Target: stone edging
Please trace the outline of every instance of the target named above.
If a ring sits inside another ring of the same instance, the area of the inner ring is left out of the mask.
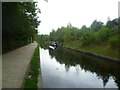
[[[66,47],[62,47],[64,48],[76,51],[81,53],[85,53],[85,54],[97,57],[104,59],[111,60],[112,61],[119,62],[120,64],[120,59],[114,58],[107,56],[100,55],[98,54],[85,51],[77,50],[72,48]]]

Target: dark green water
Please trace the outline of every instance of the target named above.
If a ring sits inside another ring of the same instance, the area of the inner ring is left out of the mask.
[[[48,49],[44,49],[40,48],[40,57],[41,63],[42,77],[43,87],[46,88],[120,88],[120,64],[115,62],[105,60],[96,58],[94,57],[83,54],[71,50],[60,48],[55,49],[57,50]]]

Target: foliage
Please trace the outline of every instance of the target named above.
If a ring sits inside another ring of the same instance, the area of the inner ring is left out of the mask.
[[[118,46],[118,42],[119,40],[120,41],[119,39],[118,41],[118,35],[117,36],[113,36],[109,38],[108,42],[110,43],[112,49],[113,48],[117,48]]]
[[[96,36],[96,43],[98,43],[98,44],[103,42],[107,40],[108,38],[109,36],[110,38],[110,33],[111,33],[109,29],[106,27],[102,27]]]
[[[103,23],[101,22],[99,22],[96,20],[95,19],[91,25],[91,30],[98,31],[99,31],[99,28],[100,30],[103,25]]]
[[[113,21],[109,20],[106,24],[106,26],[110,29],[116,26],[118,26],[118,19],[114,19]]]
[[[83,46],[87,46],[93,43],[94,43],[95,39],[95,36],[93,32],[91,31],[87,32],[83,37],[82,42],[83,42]]]
[[[37,14],[37,13],[41,11],[37,8],[37,3],[35,2],[3,2],[2,5],[2,29],[3,27],[2,36],[3,34],[2,38],[3,53],[11,50],[22,46],[27,44],[31,42],[31,39],[35,40],[34,39],[34,35],[37,34],[37,30],[36,29],[40,22],[40,21],[36,20],[38,19]]]
[[[49,36],[47,35],[39,35],[39,40],[40,44],[43,44],[48,46],[49,40]]]
[[[120,41],[114,36],[117,36],[119,33],[120,29],[117,28],[120,27],[120,23],[119,25],[118,20],[120,20],[120,17],[119,19],[115,19],[111,21],[109,21],[105,24],[107,25],[103,25],[103,23],[99,21],[95,20],[93,22],[90,26],[91,27],[86,27],[86,25],[84,25],[80,28],[75,28],[77,27],[71,26],[73,25],[69,23],[67,26],[68,27],[63,27],[59,28],[56,30],[52,30],[52,32],[50,32],[50,35],[47,35],[47,39],[49,39],[49,41],[55,41],[60,42],[58,43],[64,45],[66,44],[70,44],[75,41],[78,42],[73,46],[81,47],[81,46],[85,48],[85,47],[87,48],[89,46],[102,45],[106,43],[107,43],[107,46],[109,46],[111,45],[112,48],[119,48],[117,47],[116,47],[116,43]],[[40,36],[44,36],[41,40],[41,42],[45,41],[46,35],[42,35]],[[110,24],[108,23],[112,23],[112,25]]]

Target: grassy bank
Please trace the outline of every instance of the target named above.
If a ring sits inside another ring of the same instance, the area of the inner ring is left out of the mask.
[[[37,84],[38,82],[38,77],[40,65],[39,60],[40,60],[39,57],[39,46],[37,46],[36,50],[35,48],[34,54],[30,62],[30,64],[29,69],[25,78],[25,80],[23,88],[38,88]]]
[[[81,50],[98,54],[111,57],[116,58],[120,58],[120,54],[119,57],[118,56],[118,52],[120,48],[120,35],[118,27],[120,27],[120,18],[117,18],[106,22],[106,24],[100,21],[94,20],[89,27],[86,27],[86,25],[84,25],[80,28],[76,27],[69,23],[66,27],[63,26],[59,28],[56,30],[53,29],[52,32],[51,31],[49,35],[40,35],[40,40],[42,44],[46,42],[55,41],[60,45],[60,44],[67,47],[74,48],[78,50]]]
[[[99,45],[93,45],[82,47],[84,46],[81,46],[76,40],[75,42],[73,41],[74,42],[65,43],[64,46],[67,47],[79,50],[86,51],[94,53],[101,55],[107,56],[115,58],[119,58],[120,60],[120,57],[118,55],[118,49],[114,49],[110,48],[110,46],[104,43],[105,44]]]

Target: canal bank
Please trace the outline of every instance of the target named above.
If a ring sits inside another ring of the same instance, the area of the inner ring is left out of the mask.
[[[40,62],[40,57],[39,50],[39,46],[38,44],[35,50],[31,60],[29,64],[28,69],[26,72],[26,74],[23,84],[23,88],[42,88],[42,81],[41,83],[42,79],[41,73]]]
[[[64,48],[76,51],[82,53],[93,56],[104,59],[113,61],[118,62],[120,63],[120,59],[111,57],[98,54],[91,52],[81,50],[70,47],[68,47],[64,46]]]

